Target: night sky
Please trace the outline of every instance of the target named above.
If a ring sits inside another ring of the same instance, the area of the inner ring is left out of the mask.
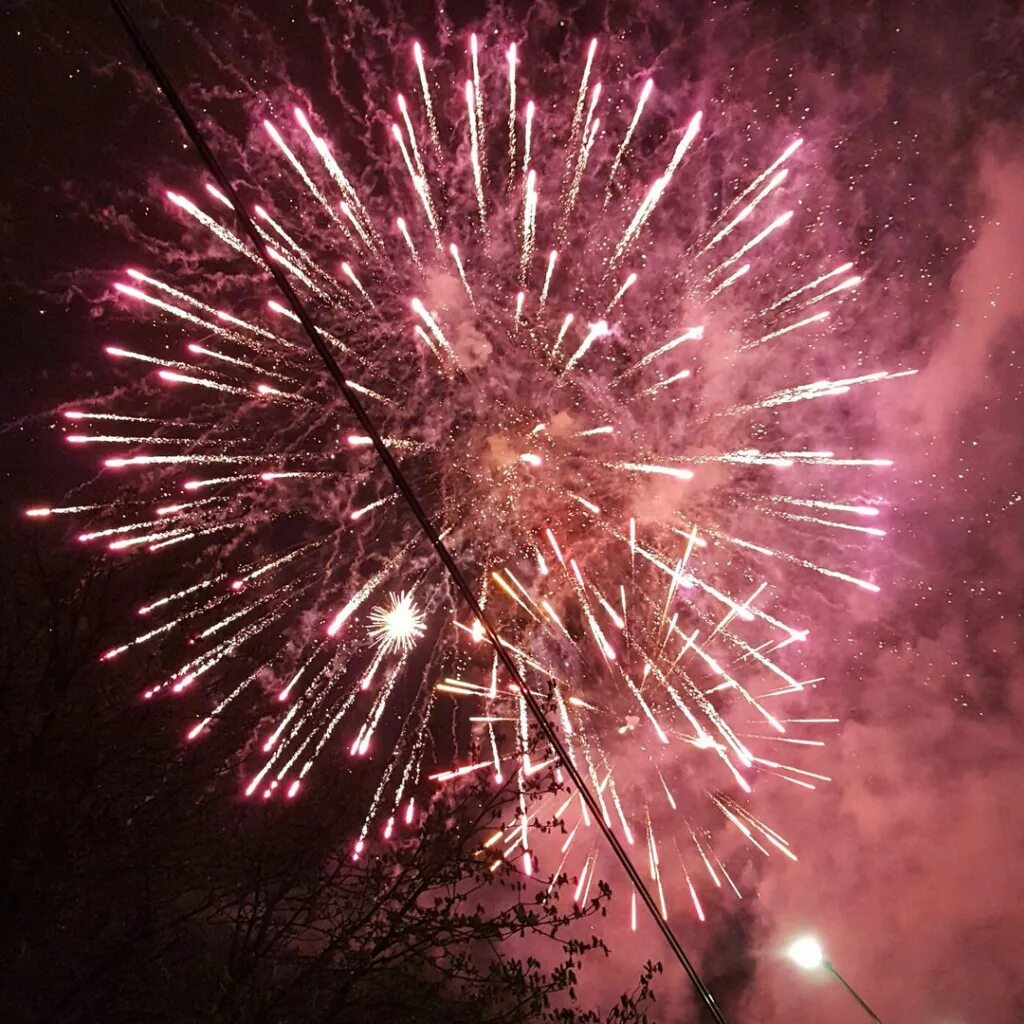
[[[856,1022],[859,1012],[833,983],[798,971],[782,957],[788,940],[808,930],[820,936],[830,958],[885,1021],[919,1024],[1008,1024],[1024,1020],[1024,888],[1021,877],[1024,710],[1021,581],[1024,570],[1024,123],[1024,11],[1015,3],[912,3],[584,4],[539,0],[529,15],[580,39],[612,33],[651,67],[693,57],[691,88],[712,96],[717,84],[765,117],[776,114],[814,138],[836,140],[828,207],[860,249],[872,295],[860,302],[855,342],[866,364],[917,369],[837,426],[897,460],[884,491],[888,534],[872,558],[880,595],[821,593],[814,655],[827,677],[816,710],[841,720],[827,740],[829,785],[814,793],[776,792],[770,809],[800,860],[749,869],[750,898],[715,913],[704,927],[679,916],[674,926],[737,1021]],[[145,246],[151,262],[175,246],[161,190],[199,177],[197,161],[144,77],[105,4],[15,3],[0,14],[0,93],[5,151],[0,172],[0,286],[4,301],[0,563],[6,680],[3,765],[16,783],[4,786],[5,828],[37,844],[18,854],[21,885],[43,909],[57,890],[63,899],[29,930],[3,936],[3,952],[54,943],[50,972],[14,973],[17,992],[62,991],[63,978],[84,974],[97,865],[68,873],[78,836],[103,856],[135,809],[152,805],[172,814],[198,791],[231,806],[238,781],[219,767],[231,744],[181,753],[181,719],[171,710],[142,710],[134,699],[140,680],[90,669],[69,686],[47,677],[64,656],[41,641],[17,645],[97,563],[58,528],[24,521],[25,506],[74,498],[97,464],[61,444],[55,410],[72,401],[129,387],[100,354],[101,345],[143,336],[110,284]],[[346,55],[324,28],[332,17],[328,3],[140,3],[130,5],[178,81],[207,102],[227,136],[244,137],[254,96],[285,81],[324,107],[346,89]],[[395,42],[463,34],[479,22],[472,4],[409,12],[396,5],[371,5],[379,63],[390,31]],[[667,956],[652,927],[629,939],[614,911],[605,926],[614,968],[582,986],[600,997],[624,987],[642,959]],[[137,597],[175,579],[169,567],[156,581],[135,569],[106,584],[88,628],[106,644]],[[654,1019],[685,1022],[684,982],[668,962]],[[488,25],[526,20],[527,5],[488,6]],[[148,853],[130,840],[136,867]],[[201,779],[222,779],[213,797]],[[46,1018],[78,1021],[69,1009]]]

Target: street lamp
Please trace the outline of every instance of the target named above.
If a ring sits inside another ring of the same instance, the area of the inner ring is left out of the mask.
[[[787,950],[787,955],[800,967],[807,970],[813,970],[823,967],[847,992],[859,1005],[875,1024],[882,1024],[881,1020],[825,957],[821,946],[816,939],[811,936],[804,936],[793,942]]]

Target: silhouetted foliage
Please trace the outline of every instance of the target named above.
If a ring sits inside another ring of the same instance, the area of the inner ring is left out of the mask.
[[[343,764],[327,767],[300,800],[287,805],[240,800],[239,768],[227,737],[183,745],[181,707],[145,704],[135,697],[160,666],[135,659],[129,669],[97,666],[96,655],[120,634],[132,606],[131,575],[113,574],[105,562],[41,556],[33,545],[11,551],[2,601],[0,680],[4,782],[0,824],[8,881],[0,910],[0,1018],[6,1021],[248,1022],[265,1024],[386,1021],[585,1024],[643,1022],[653,998],[649,985],[661,966],[648,964],[636,987],[604,1015],[575,1005],[584,959],[607,952],[589,926],[603,915],[610,891],[603,882],[584,908],[573,905],[571,881],[563,875],[547,889],[482,845],[508,817],[511,792],[470,783],[434,801],[415,831],[399,841],[368,845],[359,860],[351,859],[351,838],[366,804],[364,783]]]

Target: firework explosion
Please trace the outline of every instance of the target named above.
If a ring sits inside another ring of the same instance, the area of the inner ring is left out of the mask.
[[[843,435],[841,416],[819,441],[799,410],[902,374],[874,369],[835,379],[815,379],[820,355],[862,283],[852,261],[825,250],[797,190],[815,168],[800,137],[747,159],[713,199],[694,186],[697,166],[732,154],[699,112],[662,100],[652,79],[633,91],[602,80],[598,41],[587,46],[569,84],[559,83],[535,101],[517,46],[485,50],[475,35],[467,41],[462,83],[413,43],[406,94],[392,97],[369,184],[330,142],[331,131],[307,105],[262,124],[252,143],[264,168],[250,209],[272,257],[286,271],[490,615],[532,692],[543,701],[579,771],[590,780],[607,823],[645,855],[666,917],[673,892],[703,920],[702,888],[739,894],[725,848],[796,858],[787,841],[757,812],[753,791],[788,784],[812,790],[828,776],[807,758],[824,746],[814,729],[833,720],[806,716],[811,679],[800,668],[813,610],[841,586],[875,592],[860,542],[880,537],[876,474],[890,462],[871,453],[833,450]],[[414,826],[419,791],[483,772],[518,789],[517,820],[486,843],[495,867],[516,860],[530,874],[530,821],[549,811],[567,822],[555,875],[573,866],[585,901],[598,865],[596,830],[578,793],[527,804],[529,777],[560,768],[537,750],[520,689],[502,673],[478,621],[467,621],[431,551],[309,351],[292,312],[271,296],[255,250],[237,234],[229,199],[208,183],[197,200],[169,191],[169,205],[183,220],[192,274],[133,268],[116,285],[120,300],[181,328],[168,354],[109,345],[108,355],[157,379],[129,390],[146,403],[125,409],[124,398],[65,411],[74,445],[118,448],[104,464],[125,486],[114,502],[33,508],[29,516],[82,515],[91,521],[78,540],[179,563],[191,574],[138,609],[146,624],[102,657],[128,658],[153,643],[178,656],[177,669],[144,691],[146,700],[175,695],[201,711],[186,736],[196,741],[236,704],[273,717],[244,788],[247,795],[296,797],[310,772],[341,756],[368,759],[376,787],[352,854],[359,857],[372,831]],[[465,712],[449,750],[432,737],[440,698]]]

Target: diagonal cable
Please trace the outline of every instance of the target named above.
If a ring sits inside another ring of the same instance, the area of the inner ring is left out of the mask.
[[[628,853],[604,818],[597,801],[535,697],[530,691],[494,627],[382,438],[285,274],[269,256],[267,248],[254,223],[240,202],[235,189],[213,154],[173,85],[123,4],[121,0],[110,0],[114,11],[157,85],[170,105],[200,157],[226,196],[266,268],[272,276],[363,430],[371,439],[376,452],[475,618],[481,623],[503,666],[518,685],[520,693],[545,737],[555,751],[619,861],[716,1024],[727,1024],[724,1016],[659,909]]]

